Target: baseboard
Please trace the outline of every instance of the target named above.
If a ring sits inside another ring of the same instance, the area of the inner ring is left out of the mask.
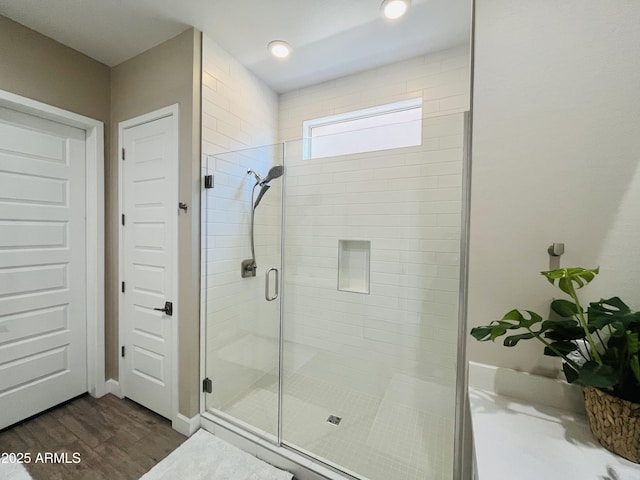
[[[106,393],[110,393],[118,397],[119,398],[123,398],[122,391],[120,385],[118,381],[113,379],[110,379],[105,382],[105,385]]]
[[[200,413],[190,418],[178,413],[176,417],[172,422],[172,428],[182,434],[189,437],[199,430],[201,423]]]

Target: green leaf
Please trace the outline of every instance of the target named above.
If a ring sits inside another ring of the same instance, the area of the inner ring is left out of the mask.
[[[614,297],[604,300],[604,299],[599,302],[595,302],[598,304],[605,305],[611,307],[615,310],[625,313],[631,312],[630,308],[618,297]]]
[[[480,326],[472,328],[470,334],[479,341],[485,341],[489,340],[493,341],[498,337],[504,335],[509,330],[524,328],[530,329],[534,325],[543,321],[542,317],[538,314],[532,311],[515,309],[506,313],[501,320],[495,321],[485,326]],[[505,340],[507,346],[513,346],[521,339],[526,338],[523,336],[517,336],[518,338],[513,345],[507,345],[513,340]],[[530,334],[521,334],[525,336]],[[534,338],[532,336],[527,338]]]
[[[517,328],[529,328],[535,324],[542,321],[542,317],[538,314],[532,311],[526,310],[522,310],[515,309],[508,312],[504,316],[502,320],[504,321],[517,322]],[[523,312],[527,314],[527,316],[524,315]]]
[[[573,319],[563,319],[559,320],[547,320],[543,322],[540,332],[545,332],[543,337],[553,340],[575,340],[584,338],[586,335],[583,328],[579,326],[578,322]]]
[[[633,326],[632,330],[640,329],[640,312],[632,312],[628,306],[618,297],[612,297],[612,298],[591,303],[587,310],[588,324],[590,328],[599,330],[609,325],[617,331],[625,332]]]
[[[544,337],[551,340],[562,341],[562,340],[567,341],[576,340],[585,338],[586,334],[582,328],[578,327],[571,328],[559,329],[545,332]]]
[[[626,314],[631,313],[630,308],[618,297],[613,297],[609,299],[602,299],[597,302],[591,302],[589,308],[592,308],[596,312],[603,314]]]
[[[582,328],[577,327],[571,330],[556,331],[546,332],[543,338],[555,341],[571,341],[583,339],[587,336]]]
[[[493,341],[498,337],[504,335],[506,332],[510,327],[502,325],[495,325],[492,329],[490,337],[490,340]]]
[[[619,379],[614,369],[609,365],[604,364],[600,365],[594,361],[588,361],[580,368],[578,377],[574,382],[581,385],[590,386],[598,388],[606,388],[611,387],[617,384]]]
[[[611,349],[615,349],[622,352],[626,351],[627,345],[626,334],[623,334],[619,331],[614,331],[612,335],[609,338],[607,342],[607,348],[611,350]]]
[[[590,331],[601,330],[610,324],[613,329],[624,331],[626,330],[626,326],[624,322],[617,318],[609,315],[604,315],[596,313],[587,313],[587,323],[589,327]]]
[[[549,346],[545,346],[544,351],[544,355],[557,357],[566,355],[578,349],[577,345],[575,343],[568,341],[559,341],[555,342],[552,342]]]
[[[632,333],[631,331],[627,331],[625,337],[626,335],[626,340],[628,351],[630,355],[637,355],[640,350],[640,345],[637,333]]]
[[[470,331],[471,335],[479,341],[485,341],[489,340],[494,329],[490,326],[478,326],[480,327],[475,327]],[[505,331],[506,333],[506,328]]]
[[[630,367],[637,382],[640,382],[640,363],[637,355],[635,355],[630,358],[629,363]]]
[[[551,309],[557,314],[562,317],[572,317],[578,314],[578,309],[574,302],[562,299],[556,299],[551,304]]]
[[[573,383],[578,379],[579,373],[572,367],[567,362],[563,362],[562,366],[565,377],[566,378],[568,383]]]
[[[552,285],[556,285],[556,280],[558,281],[557,286],[564,292],[570,295],[574,294],[576,289],[581,288],[591,282],[599,271],[599,267],[594,269],[586,269],[579,267],[572,268],[564,268],[548,271],[540,272]]]
[[[486,326],[480,326],[472,328],[470,334],[479,341],[487,341],[489,340],[494,341],[496,338],[505,334],[507,330],[520,328],[517,324],[499,321],[495,321]]]
[[[506,337],[503,343],[504,346],[511,347],[515,346],[520,340],[525,340],[530,339],[535,337],[535,334],[531,333],[523,333],[523,334],[508,336],[510,337]]]
[[[543,328],[550,330],[557,329],[571,328],[575,327],[579,327],[579,324],[577,320],[569,318],[563,318],[565,319],[553,320],[545,320],[542,324]]]
[[[471,330],[470,334],[479,341],[485,341],[489,340],[493,341],[498,337],[504,335],[507,331],[522,328],[530,328],[537,323],[542,322],[542,317],[536,313],[531,311],[522,311],[515,309],[506,313],[502,319],[497,321],[492,322],[488,325],[475,327]]]

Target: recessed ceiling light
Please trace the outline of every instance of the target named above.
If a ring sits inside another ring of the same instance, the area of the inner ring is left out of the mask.
[[[381,9],[385,17],[389,19],[395,19],[399,18],[405,14],[409,7],[411,2],[410,0],[384,0],[381,5]]]
[[[288,57],[291,51],[291,47],[287,42],[280,40],[274,40],[268,44],[268,49],[271,53],[273,55],[278,58],[284,58]]]

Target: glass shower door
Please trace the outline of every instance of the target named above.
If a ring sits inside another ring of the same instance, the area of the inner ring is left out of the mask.
[[[280,302],[283,160],[283,145],[279,144],[206,157],[204,175],[212,175],[213,187],[205,190],[205,224],[202,241],[206,252],[203,256],[206,288],[203,304],[206,320],[206,389],[206,409],[272,441],[277,443],[278,429],[278,415],[280,340]]]
[[[457,370],[462,223],[466,130],[464,113],[422,118],[422,145],[305,159],[303,141],[286,143],[287,187],[285,191],[284,280],[282,393],[281,400],[281,443],[358,478],[374,480],[405,480],[450,479],[454,477]]]

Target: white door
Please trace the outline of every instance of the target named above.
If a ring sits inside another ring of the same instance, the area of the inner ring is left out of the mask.
[[[123,392],[125,396],[168,418],[172,417],[173,384],[175,325],[177,314],[174,284],[178,210],[177,191],[177,147],[175,143],[175,115],[120,129],[124,158],[121,162],[122,198],[122,282],[121,351]],[[159,311],[166,306],[172,305],[172,311]]]
[[[85,131],[30,115],[0,107],[0,429],[87,391],[86,315],[85,164]]]

